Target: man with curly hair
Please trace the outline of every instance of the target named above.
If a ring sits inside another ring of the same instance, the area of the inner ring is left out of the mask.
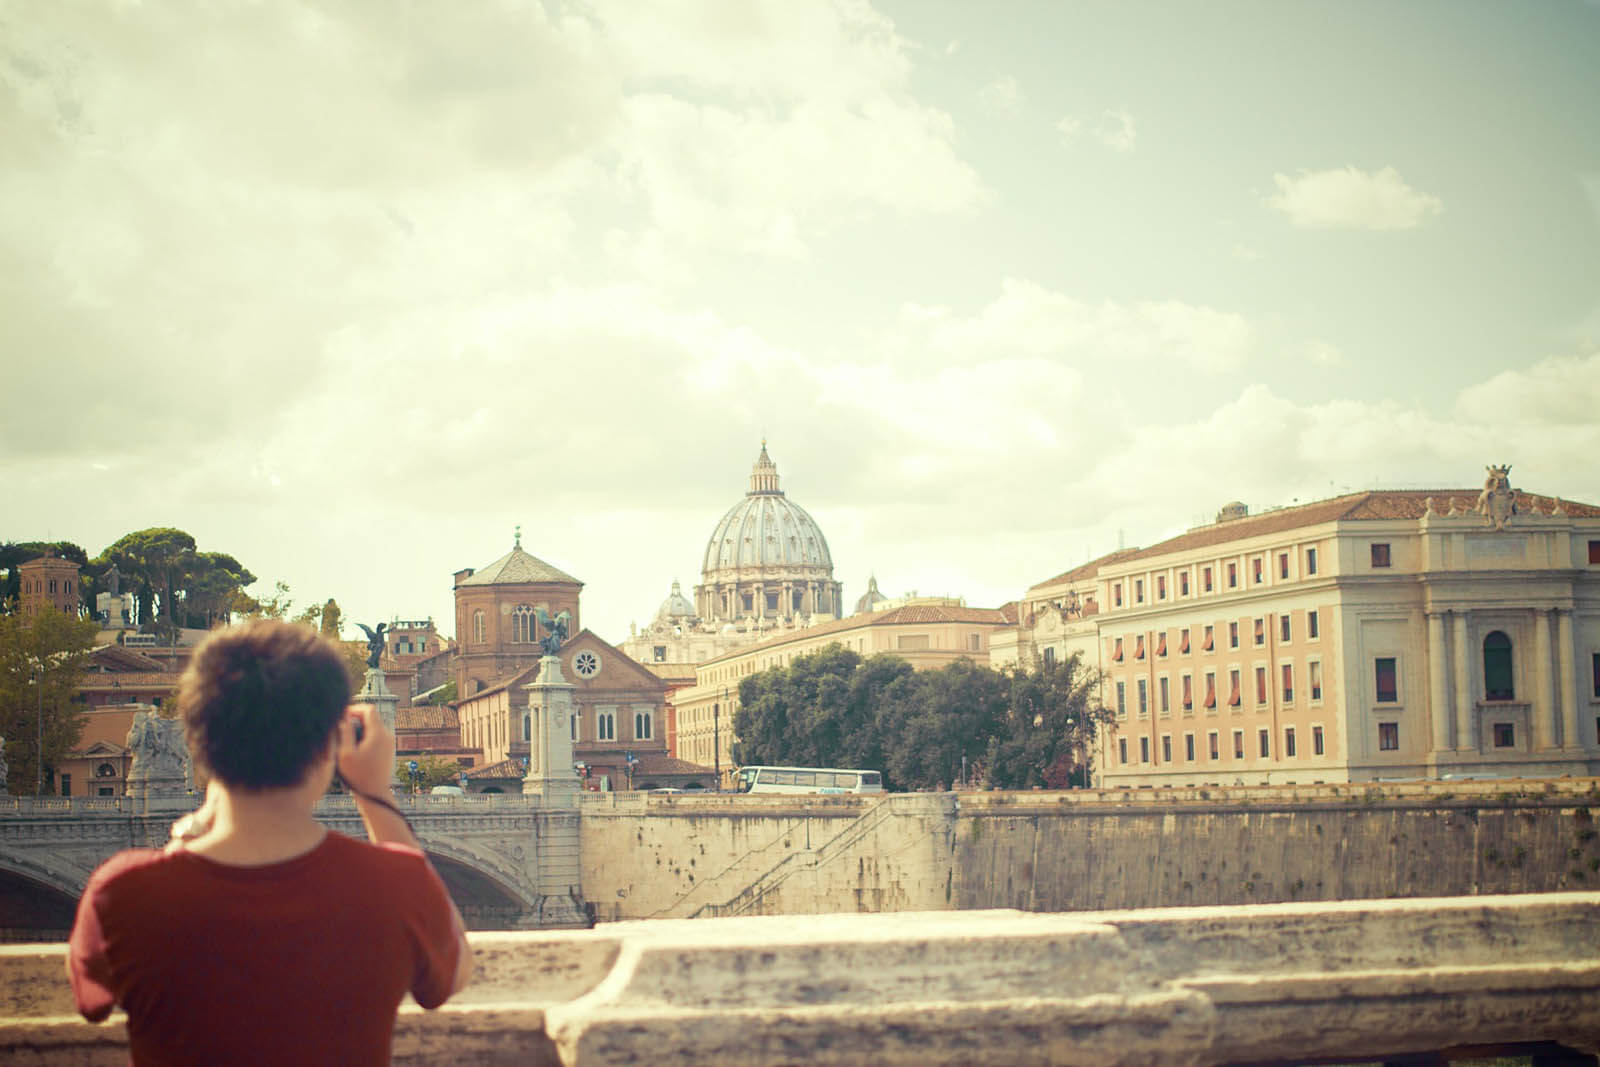
[[[396,1008],[408,990],[422,1007],[435,1008],[467,983],[473,964],[460,916],[399,811],[386,796],[394,762],[394,737],[370,705],[348,705],[349,681],[341,651],[306,627],[260,620],[217,632],[198,648],[180,683],[178,697],[190,751],[209,781],[203,808],[178,826],[167,850],[133,849],[114,855],[89,879],[71,936],[67,964],[78,1008],[91,1021],[103,1021],[117,1004],[127,1012],[131,1061],[139,1063],[388,1064]],[[328,831],[313,816],[337,769],[353,794],[370,843]]]

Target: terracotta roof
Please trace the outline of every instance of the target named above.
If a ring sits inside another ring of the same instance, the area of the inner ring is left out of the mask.
[[[1097,558],[1052,578],[1037,583],[1029,588],[1029,593],[1054,585],[1088,579],[1096,576],[1102,567],[1138,554],[1141,550],[1137,548],[1124,548]]]
[[[498,762],[469,770],[465,773],[469,780],[484,779],[522,779],[525,773],[520,760],[512,759],[507,759]]]
[[[163,669],[162,663],[137,649],[114,644],[106,644],[92,649],[91,658],[95,662],[121,670],[159,671]]]
[[[582,585],[581,581],[524,551],[518,543],[509,553],[478,571],[458,584],[462,587],[502,584],[559,583]]]
[[[79,686],[80,689],[146,688],[160,686],[175,688],[181,676],[181,672],[161,671],[144,671],[142,672],[110,672],[85,674]]]
[[[396,730],[429,730],[460,729],[459,716],[454,708],[447,706],[414,706],[396,708]]]
[[[635,770],[635,780],[642,774],[659,775],[663,774],[676,775],[705,774],[709,775],[714,773],[714,769],[685,760],[669,756],[663,753],[644,753],[639,755]]]
[[[1020,602],[1016,600],[1012,600],[1002,605],[997,609],[1001,614],[1004,620],[1008,624],[1014,624],[1019,620],[1020,614]]]
[[[1162,555],[1340,521],[1414,520],[1424,517],[1427,499],[1431,498],[1436,515],[1445,516],[1453,502],[1459,512],[1471,513],[1476,506],[1479,489],[1458,489],[1364,491],[1197,528],[1149,547],[1124,553],[1115,562]],[[1547,516],[1559,501],[1568,516],[1582,518],[1600,517],[1600,507],[1518,491],[1515,500],[1518,514],[1527,515],[1535,508]],[[1112,557],[1105,557],[1099,564],[1113,562]]]

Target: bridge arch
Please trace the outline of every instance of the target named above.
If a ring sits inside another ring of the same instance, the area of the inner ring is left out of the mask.
[[[523,924],[527,918],[538,914],[538,902],[531,886],[523,885],[514,872],[503,870],[488,858],[449,840],[424,835],[419,840],[461,912],[469,929],[511,929]]]
[[[73,922],[78,901],[89,872],[77,872],[45,865],[12,855],[0,856],[0,929],[32,939],[64,939]]]

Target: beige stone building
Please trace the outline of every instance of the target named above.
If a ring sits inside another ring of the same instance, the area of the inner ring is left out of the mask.
[[[1115,553],[1039,584],[1026,592],[1016,633],[995,638],[993,663],[1035,663],[1076,654],[1105,675],[1101,694],[1119,727],[1105,738],[1095,769],[1103,785],[1275,783],[1449,777],[1586,775],[1600,770],[1600,507],[1516,491],[1497,469],[1484,490],[1371,491],[1254,515],[1231,504],[1212,523],[1148,548]]]
[[[676,718],[676,755],[698,764],[715,766],[721,773],[724,787],[731,781],[732,717],[738,706],[738,684],[743,678],[770,667],[785,666],[796,658],[836,644],[866,657],[888,652],[907,659],[917,669],[936,669],[963,657],[987,664],[991,637],[998,632],[1015,631],[1015,605],[1000,609],[969,608],[956,598],[921,598],[891,610],[867,612],[781,634],[756,644],[730,652],[697,666],[695,684],[672,694]]]
[[[544,609],[551,618],[566,610],[570,615],[568,634],[580,632],[579,596],[584,583],[522,550],[519,528],[511,551],[482,569],[467,568],[455,573],[456,653],[452,666],[459,698],[467,698],[536,663],[542,654],[537,612]]]

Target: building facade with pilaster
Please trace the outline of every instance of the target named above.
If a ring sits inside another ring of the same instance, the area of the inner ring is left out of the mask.
[[[1581,776],[1600,771],[1600,507],[1513,490],[1504,469],[1496,469],[1483,490],[1371,491],[1255,515],[1229,504],[1215,522],[1148,548],[1116,553],[1028,590],[1016,635],[995,642],[995,662],[1037,663],[1078,653],[1087,667],[1103,672],[1101,696],[1117,723],[1103,738],[1094,770],[1103,785],[1306,783],[1416,778]]]

